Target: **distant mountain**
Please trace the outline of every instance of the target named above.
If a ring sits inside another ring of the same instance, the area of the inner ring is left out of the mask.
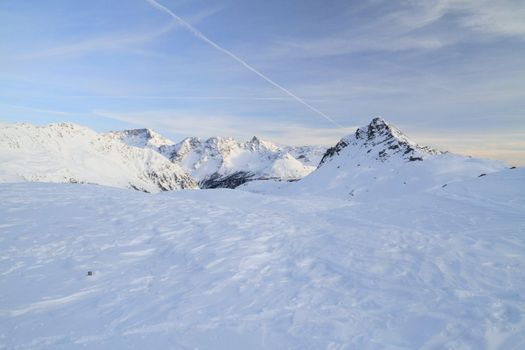
[[[108,137],[117,139],[130,146],[135,147],[151,149],[159,153],[168,158],[169,154],[172,150],[172,146],[176,143],[151,129],[143,128],[141,129],[135,129],[111,132],[106,134]]]
[[[302,180],[290,185],[258,182],[244,187],[243,189],[257,192],[280,191],[286,193],[304,193],[351,198],[377,198],[402,195],[416,191],[426,191],[446,186],[450,183],[505,169],[506,165],[498,161],[474,158],[436,150],[416,144],[398,129],[381,118],[374,118],[369,125],[359,128],[356,132],[341,139],[335,146],[328,149],[322,158],[317,169]]]
[[[354,159],[362,158],[367,160],[384,162],[390,159],[397,159],[403,161],[422,161],[424,157],[445,153],[430,148],[418,145],[412,141],[397,128],[388,124],[383,118],[374,118],[369,125],[358,129],[355,134],[349,135],[343,138],[333,147],[329,148],[323,156],[320,162],[319,167],[330,161],[335,157],[339,156],[341,151],[345,150],[346,157]]]
[[[99,134],[88,128],[68,123],[43,126],[36,126],[28,124],[0,125],[0,181],[5,182],[31,181],[44,182],[94,183],[102,185],[134,189],[142,191],[151,192],[189,188],[197,188],[197,185],[180,166],[171,162],[156,152],[141,144],[141,148],[129,146],[131,142],[140,143],[140,135],[127,134],[127,145],[114,135]],[[157,140],[150,137],[148,143],[152,145]]]
[[[322,146],[287,146],[282,148],[283,152],[288,153],[298,160],[303,164],[307,166],[311,166],[317,168],[327,149],[326,147]]]
[[[180,165],[199,183],[202,188],[215,188],[219,187],[234,188],[245,182],[262,179],[297,180],[307,175],[315,169],[325,149],[321,147],[280,147],[270,142],[253,137],[250,141],[240,142],[232,138],[215,137],[204,140],[194,137],[185,139],[173,147],[169,157],[173,162]]]
[[[248,181],[264,179],[273,179],[287,181],[297,180],[307,175],[315,169],[326,150],[326,147],[314,146],[302,146],[298,147],[288,146],[282,147],[267,141],[254,137],[249,141],[243,142],[230,137],[213,137],[205,140],[195,137],[189,137],[176,144],[170,140],[150,129],[136,129],[108,133],[109,136],[118,139],[131,146],[152,149],[179,165],[192,176],[201,188],[234,188]]]
[[[125,187],[150,192],[188,188],[215,188],[219,187],[234,188],[248,181],[263,179],[272,179],[288,181],[298,180],[315,170],[326,149],[318,146],[282,147],[255,137],[244,143],[231,138],[215,137],[205,140],[197,138],[187,138],[177,144],[150,129],[135,129],[99,134],[85,127],[68,123],[35,126],[28,124],[0,125],[0,161],[4,162],[0,170],[0,182],[22,181],[90,183],[119,187]]]

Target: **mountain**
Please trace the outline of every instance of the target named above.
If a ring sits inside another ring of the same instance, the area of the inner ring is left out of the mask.
[[[250,184],[242,189],[256,192],[281,191],[288,193],[302,193],[350,198],[372,199],[403,195],[413,192],[430,190],[446,187],[449,183],[474,177],[504,169],[507,165],[498,161],[475,158],[436,150],[416,144],[398,129],[381,118],[374,118],[369,125],[359,128],[355,133],[342,138],[336,145],[328,149],[322,158],[317,169],[306,177],[294,184],[256,183]]]
[[[151,149],[167,157],[173,146],[176,143],[168,139],[151,129],[145,128],[140,129],[134,129],[111,132],[104,134],[111,138],[117,139],[130,146],[135,147]]]
[[[125,188],[131,188],[142,191],[151,192],[189,188],[197,188],[196,184],[180,166],[174,164],[152,149],[133,147],[122,142],[114,135],[99,134],[88,128],[68,123],[62,123],[43,126],[36,126],[28,124],[0,125],[0,182],[17,182],[22,181],[88,183]],[[126,140],[139,142],[141,138],[130,133]]]
[[[333,147],[329,148],[323,156],[319,164],[319,167],[337,157],[344,150],[347,158],[369,160],[383,162],[388,161],[390,158],[402,161],[422,161],[424,157],[445,153],[427,147],[423,147],[418,145],[412,141],[398,129],[394,126],[389,125],[383,118],[375,118],[365,127],[359,128],[354,134],[344,137]]]
[[[110,137],[115,138],[131,146],[152,149],[169,159],[180,166],[191,175],[201,188],[234,188],[248,181],[272,179],[282,181],[295,181],[307,175],[315,169],[326,151],[326,147],[318,146],[279,146],[268,141],[262,140],[254,136],[250,141],[245,142],[229,137],[213,137],[205,140],[195,137],[189,137],[176,144],[158,133],[150,129],[134,129],[107,133]]]
[[[234,188],[248,181],[264,179],[271,179],[291,181],[299,179],[305,176],[315,169],[316,161],[320,160],[319,147],[308,147],[296,148],[290,147],[282,148],[270,142],[254,137],[248,142],[240,142],[230,137],[213,137],[206,140],[192,137],[185,139],[173,147],[169,156],[172,161],[185,169],[199,183],[202,188],[215,188],[219,187]],[[295,152],[297,158],[291,154]]]
[[[326,147],[322,146],[287,146],[283,147],[283,151],[291,155],[298,160],[304,165],[311,166],[315,168],[318,166],[327,149]]]

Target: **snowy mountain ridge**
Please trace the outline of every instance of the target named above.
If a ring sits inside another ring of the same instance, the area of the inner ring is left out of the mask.
[[[370,159],[383,162],[393,157],[397,157],[407,161],[420,161],[427,156],[447,153],[424,146],[420,146],[411,140],[402,132],[396,127],[391,125],[381,118],[376,116],[367,126],[359,128],[356,132],[343,138],[333,147],[329,148],[321,160],[319,166],[329,161],[347,147],[366,151]]]
[[[297,149],[298,159],[291,154],[296,150],[292,147],[280,147],[268,141],[262,140],[254,136],[250,141],[242,142],[230,137],[213,137],[206,140],[194,137],[187,138],[172,147],[169,157],[173,162],[183,167],[204,188],[211,188],[222,187],[233,188],[245,182],[262,179],[295,180],[302,178],[315,169],[314,163],[319,160],[324,149],[320,147],[305,147]]]
[[[257,182],[243,186],[244,190],[263,193],[308,194],[354,199],[358,196],[362,199],[370,198],[377,199],[402,195],[415,192],[432,190],[446,186],[450,183],[476,177],[480,175],[499,171],[509,166],[499,161],[476,158],[440,151],[416,144],[398,129],[381,118],[374,118],[369,125],[360,128],[353,134],[344,137],[333,147],[327,150],[316,170],[296,183],[286,184],[267,182]]]
[[[316,168],[326,148],[321,146],[279,146],[271,142],[255,137],[248,141],[240,141],[231,137],[213,137],[206,139],[195,137],[187,137],[177,144],[150,129],[135,129],[107,133],[111,137],[116,138],[131,146],[152,149],[164,156],[187,171],[202,188],[215,188],[220,187],[233,188],[245,182],[260,179],[297,180],[307,175]]]
[[[59,123],[43,126],[24,124],[0,125],[0,182],[16,182],[20,181],[90,183],[123,188],[130,188],[142,191],[153,192],[189,188],[197,188],[196,184],[179,165],[174,164],[151,149],[145,149],[129,146],[111,136],[97,133],[89,128],[70,123]]]
[[[503,169],[506,165],[502,162],[473,158],[440,151],[417,145],[398,129],[381,118],[374,118],[370,124],[343,138],[333,147],[324,152],[324,148],[312,146],[296,147],[283,147],[255,137],[248,141],[242,142],[230,137],[213,137],[205,140],[190,136],[177,144],[148,128],[99,134],[87,128],[68,123],[54,124],[42,127],[25,124],[7,125],[0,127],[0,158],[5,165],[0,170],[0,181],[36,181],[93,183],[119,187],[126,187],[150,192],[187,188],[214,188],[221,187],[232,188],[256,180],[276,180],[280,182],[277,187],[289,187],[297,192],[350,196],[392,193],[399,194],[409,191],[435,188],[456,181]],[[261,184],[254,183],[244,189],[256,188],[259,192]],[[300,180],[289,186],[284,182]]]
[[[107,136],[121,141],[129,146],[150,149],[159,153],[168,159],[173,146],[175,142],[165,137],[153,130],[148,128],[142,128],[140,129],[131,129],[106,133]]]
[[[294,147],[290,146],[282,147],[256,137],[245,143],[230,137],[214,137],[204,140],[194,137],[186,138],[177,144],[151,129],[139,129],[119,131],[99,134],[88,128],[69,123],[61,123],[39,126],[20,124],[0,126],[0,152],[3,160],[10,163],[0,171],[0,181],[36,181],[92,183],[120,187],[128,187],[150,192],[183,188],[196,188],[198,183],[203,188],[227,187],[232,189],[245,182],[260,179],[295,180],[302,178],[314,170],[325,151],[324,147],[312,146]],[[89,162],[82,158],[88,154]]]
[[[141,148],[145,148],[158,149],[159,147],[172,145],[176,142],[171,141],[155,131],[151,129],[147,128],[141,129],[133,129],[113,132],[107,133],[108,136],[112,136],[119,139],[127,145]]]

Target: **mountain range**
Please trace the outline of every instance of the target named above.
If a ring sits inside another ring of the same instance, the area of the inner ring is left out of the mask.
[[[256,138],[243,142],[229,138],[185,139],[177,144],[146,128],[103,134],[73,124],[55,124],[41,127],[25,124],[0,126],[0,183],[0,197],[0,291],[0,349],[61,349],[82,347],[92,349],[282,349],[525,349],[525,300],[522,296],[525,289],[525,168],[509,170],[505,164],[421,147],[387,121],[377,118],[322,152],[274,145]],[[228,187],[247,180],[235,189],[165,191],[210,186],[214,175]],[[304,168],[313,171],[298,181],[286,181],[301,175]],[[226,177],[239,174],[239,181]]]
[[[305,176],[314,170],[318,164],[326,149],[325,147],[313,146],[294,147],[290,146],[282,147],[254,136],[250,141],[243,142],[230,137],[213,137],[205,140],[195,137],[189,137],[176,144],[150,129],[137,129],[110,133],[114,137],[131,146],[153,149],[184,169],[198,183],[201,188],[234,188],[246,182],[257,180],[275,179],[280,180],[297,180]]]
[[[134,189],[146,192],[155,192],[182,189],[198,189],[197,183],[178,165],[171,162],[157,152],[150,149],[130,146],[106,134],[100,134],[86,127],[68,123],[61,123],[42,126],[27,124],[1,125],[0,133],[0,182],[18,182],[22,181],[41,182],[91,183],[108,186]]]
[[[409,190],[423,190],[447,185],[448,183],[500,170],[507,166],[502,162],[469,157],[436,150],[416,144],[398,129],[381,118],[375,118],[367,125],[360,128],[353,134],[344,137],[336,144],[328,149],[318,146],[282,146],[254,137],[248,141],[239,141],[230,137],[214,137],[206,139],[188,137],[176,143],[150,129],[139,129],[99,133],[82,126],[66,123],[37,126],[26,124],[0,125],[0,181],[7,182],[21,181],[90,183],[153,192],[180,189],[211,188],[235,188],[243,185],[242,190],[261,192],[279,190],[313,194],[329,192],[339,196],[374,196],[386,193],[401,194]]]
[[[355,133],[344,137],[335,145],[326,151],[317,169],[297,183],[267,182],[256,181],[243,186],[242,190],[264,193],[277,193],[327,195],[346,198],[372,198],[376,199],[445,187],[450,183],[459,181],[498,171],[508,167],[504,162],[477,158],[445,152],[416,144],[398,129],[381,118],[375,118],[367,125],[358,129]]]

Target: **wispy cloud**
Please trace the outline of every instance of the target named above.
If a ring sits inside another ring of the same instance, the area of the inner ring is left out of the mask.
[[[89,37],[82,40],[40,50],[17,54],[14,58],[18,60],[33,60],[68,56],[66,57],[83,55],[92,52],[113,51],[126,49],[132,52],[148,55],[156,54],[150,51],[141,50],[142,46],[155,40],[167,34],[180,27],[179,23],[169,22],[169,23],[148,31],[115,33],[107,34],[99,34],[94,37]],[[197,23],[218,12],[220,8],[214,8],[194,14],[188,20],[193,23]]]
[[[388,1],[370,1],[360,11],[365,11],[375,7],[391,8],[363,24],[355,25],[351,22],[339,31],[326,36],[294,37],[286,37],[276,40],[268,55],[276,58],[282,56],[320,57],[349,54],[366,51],[386,51],[391,52],[411,50],[435,50],[462,42],[486,40],[504,37],[511,37],[525,40],[525,3],[521,1],[459,0],[435,0],[433,1],[408,1],[399,3],[393,8],[383,5],[392,4]]]
[[[457,153],[479,157],[503,160],[512,165],[525,166],[525,132],[521,131],[490,132],[481,132],[477,131],[469,132],[447,131],[435,132],[431,133],[422,131],[416,132],[412,135],[413,139],[423,144],[429,145],[444,150],[448,150]]]
[[[314,126],[306,126],[295,122],[277,121],[272,118],[250,118],[238,115],[214,113],[200,113],[193,110],[151,110],[131,113],[101,110],[97,110],[94,114],[104,118],[108,118],[131,124],[137,127],[149,127],[162,132],[166,132],[184,137],[189,136],[196,136],[205,138],[213,136],[230,136],[242,139],[248,139],[255,135],[278,143],[287,144],[304,145],[308,144],[329,145],[335,144],[342,136],[355,131],[356,127],[336,128],[322,128]]]
[[[196,38],[200,40],[241,64],[244,67],[258,76],[268,83],[285,93],[296,101],[309,109],[319,116],[325,119],[337,127],[342,128],[342,125],[338,123],[324,112],[313,106],[302,98],[298,96],[288,89],[273,80],[229,50],[223,47],[214,41],[210,39],[196,28],[166,7],[154,0],[145,0],[154,7],[170,15],[174,20],[192,33]]]
[[[39,97],[58,98],[72,98],[101,99],[128,100],[193,100],[212,101],[216,100],[220,101],[224,100],[225,101],[284,101],[291,100],[291,97],[275,96],[267,96],[269,97],[261,96],[183,96],[185,95],[177,96],[165,96],[143,95],[48,95]]]
[[[64,56],[70,56],[86,54],[85,53],[112,50],[117,50],[146,43],[158,37],[167,33],[175,28],[175,24],[171,23],[156,30],[146,33],[139,33],[115,35],[110,35],[100,36],[72,43],[37,51],[17,55],[15,58],[23,60],[32,60]]]
[[[516,37],[525,40],[525,3],[520,0],[502,0],[498,1],[484,0],[459,0],[455,2],[450,6],[456,6],[458,10],[463,11],[463,15],[459,19],[462,26],[483,33],[498,36],[507,36]]]
[[[66,111],[53,109],[39,108],[27,106],[18,105],[6,104],[0,104],[0,107],[18,110],[31,112],[41,114],[60,116],[65,116],[70,117],[79,115],[79,113],[75,113]]]

